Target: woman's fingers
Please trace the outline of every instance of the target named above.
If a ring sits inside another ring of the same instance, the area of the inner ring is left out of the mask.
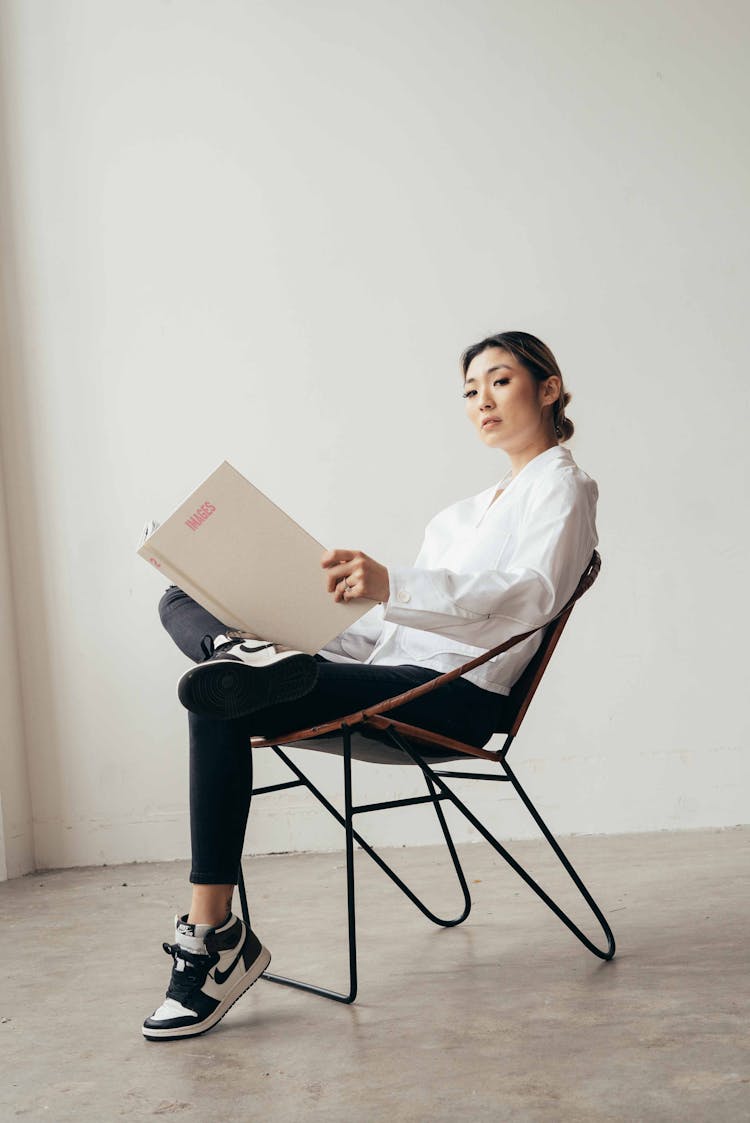
[[[380,602],[387,601],[390,595],[388,569],[361,551],[334,549],[326,552],[321,559],[321,567],[328,569],[327,590],[333,594],[336,601],[349,600],[360,597]]]
[[[333,591],[343,580],[349,576],[349,565],[339,565],[329,571],[327,578],[327,588],[329,592]]]
[[[360,576],[353,572],[351,573],[344,572],[338,580],[333,579],[333,585],[329,577],[329,591],[333,591],[336,595],[336,599],[347,599],[357,595],[366,595],[366,581]]]
[[[332,593],[335,601],[349,600],[354,596],[359,594],[358,587],[351,577],[345,575],[338,580],[331,583],[329,579],[328,591]]]
[[[337,585],[334,594],[334,599],[338,601],[346,601],[356,595],[356,586],[345,577]]]
[[[348,562],[358,555],[362,556],[360,551],[347,550],[341,549],[330,549],[323,554],[321,560],[321,567],[326,568],[345,562]]]
[[[324,554],[320,565],[328,569],[327,584],[328,591],[332,592],[346,577],[351,583],[362,578],[360,560],[365,557],[360,551],[332,550]]]

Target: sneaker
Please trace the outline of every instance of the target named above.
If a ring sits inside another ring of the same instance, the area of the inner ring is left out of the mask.
[[[217,1024],[241,995],[256,981],[269,965],[271,957],[269,952],[242,920],[230,913],[229,918],[219,927],[187,923],[187,916],[175,918],[175,944],[163,943],[164,950],[172,956],[174,963],[165,1001],[144,1023],[142,1033],[150,1040],[174,1039],[202,1034]]]
[[[217,718],[237,718],[274,703],[294,700],[312,690],[318,680],[318,664],[313,656],[257,638],[221,634],[214,639],[209,636],[204,637],[203,646],[207,659],[192,667],[180,677],[177,690],[180,702],[189,710],[201,716]]]

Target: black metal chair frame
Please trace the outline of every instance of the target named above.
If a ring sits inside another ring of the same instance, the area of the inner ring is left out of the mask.
[[[344,1003],[353,1003],[357,993],[357,953],[355,900],[354,845],[355,841],[432,923],[446,927],[457,926],[468,917],[472,904],[468,885],[440,803],[449,801],[555,914],[590,952],[606,961],[615,955],[615,939],[603,914],[507,762],[507,756],[531,700],[576,600],[590,587],[599,572],[600,560],[596,550],[574,594],[557,616],[545,624],[542,643],[512,693],[515,716],[507,733],[501,750],[490,751],[442,737],[383,715],[392,709],[455,678],[531,636],[539,627],[516,636],[473,660],[412,690],[322,726],[294,732],[269,740],[251,738],[252,747],[270,747],[296,779],[253,789],[252,797],[304,786],[345,829],[349,970],[349,989],[345,993],[266,971],[263,979],[307,991]],[[435,810],[465,902],[459,915],[448,919],[435,915],[354,827],[354,817],[388,809],[431,803]],[[446,778],[510,783],[598,921],[606,939],[606,950],[596,945],[479,820],[446,782]],[[429,794],[366,804],[354,804],[352,792],[352,735],[378,745],[389,745],[399,764],[410,762],[421,769]],[[344,780],[344,809],[342,814],[280,746],[303,742],[299,747],[316,748],[315,738],[328,738],[340,733]],[[499,764],[501,772],[446,771],[434,767],[436,752],[443,755],[439,763],[461,759],[485,759]],[[242,913],[247,924],[251,923],[242,869],[240,865],[238,884]],[[415,745],[429,745],[431,761]]]

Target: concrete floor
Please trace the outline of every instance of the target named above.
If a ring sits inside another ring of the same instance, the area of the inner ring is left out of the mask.
[[[408,903],[365,855],[359,852],[360,993],[351,1007],[260,981],[214,1030],[189,1042],[145,1043],[139,1026],[163,996],[171,963],[159,943],[171,936],[171,914],[186,904],[186,863],[144,864],[38,874],[0,885],[1,993],[0,1000],[0,1119],[67,1121],[172,1118],[182,1121],[237,1120],[417,1121],[468,1120],[729,1123],[750,1118],[748,943],[750,900],[747,882],[750,829],[570,838],[563,845],[610,919],[619,947],[615,960],[605,964],[587,952],[516,876],[483,845],[461,847],[475,902],[471,917],[459,929],[436,929]],[[249,861],[254,925],[273,954],[272,968],[340,988],[345,982],[341,854],[260,857]],[[458,902],[438,849],[389,851],[390,857],[437,908]],[[566,901],[574,900],[540,843],[514,843],[510,850]]]

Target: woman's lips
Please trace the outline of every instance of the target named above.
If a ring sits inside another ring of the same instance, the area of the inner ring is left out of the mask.
[[[492,426],[496,425],[500,423],[500,419],[487,419],[482,424],[482,429]]]

